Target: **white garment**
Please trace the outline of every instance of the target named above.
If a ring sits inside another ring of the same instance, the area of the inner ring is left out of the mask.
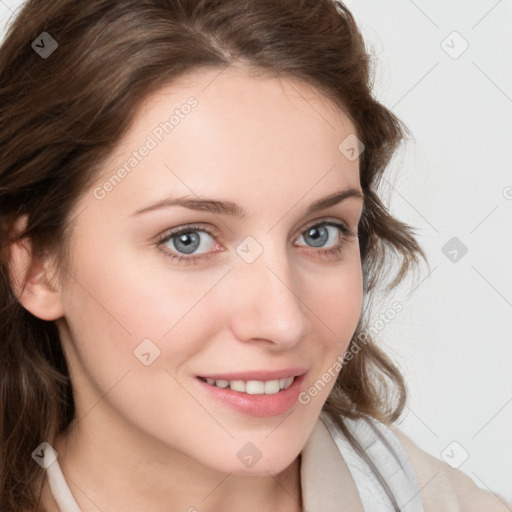
[[[400,510],[405,509],[409,512],[424,512],[420,489],[411,461],[404,447],[392,431],[382,423],[372,418],[367,421],[361,419],[355,420],[345,418],[344,422],[353,436],[357,439],[363,449],[372,460],[382,475],[394,496]],[[381,484],[369,465],[337,427],[329,416],[324,412],[321,416],[347,465],[354,480],[365,512],[392,512],[396,510]]]
[[[384,489],[366,461],[356,452],[347,439],[326,413],[322,413],[301,453],[301,480],[303,508],[307,512],[396,512]],[[420,489],[409,457],[401,442],[389,428],[375,420],[350,420],[345,417],[344,422],[380,471],[401,509],[406,506],[407,512],[424,512]],[[50,489],[61,512],[81,512],[65,480],[57,459],[46,468]],[[347,482],[346,466],[354,482]],[[353,492],[354,486],[358,493]]]

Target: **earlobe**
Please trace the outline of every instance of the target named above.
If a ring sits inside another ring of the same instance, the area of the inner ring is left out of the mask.
[[[13,287],[18,300],[23,307],[35,316],[43,320],[55,320],[62,317],[64,313],[59,290],[52,284],[50,276],[50,261],[36,258],[33,253],[31,240],[25,238],[10,245],[9,249],[11,278]],[[22,218],[16,223],[15,234],[26,226],[26,219]]]

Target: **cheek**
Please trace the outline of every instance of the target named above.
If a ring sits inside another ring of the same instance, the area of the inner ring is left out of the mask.
[[[311,372],[298,399],[298,413],[304,418],[312,419],[317,418],[334,386],[342,368],[344,356],[357,326],[361,314],[362,298],[362,286],[357,268],[347,273],[342,272],[336,273],[332,280],[322,288],[323,296],[318,295],[314,304],[318,315],[315,325],[315,333],[319,334],[314,336],[308,346],[309,359],[312,363]]]
[[[208,304],[202,304],[201,299],[216,280],[214,275],[194,287],[176,272],[166,274],[146,269],[127,257],[107,258],[99,254],[83,252],[63,295],[66,321],[69,328],[71,355],[68,359],[74,385],[76,403],[83,413],[93,409],[99,403],[107,404],[131,422],[145,430],[159,419],[157,436],[164,438],[171,432],[180,431],[172,414],[166,415],[163,411],[175,411],[178,407],[184,420],[192,422],[198,405],[180,383],[183,376],[179,370],[202,345],[208,322]],[[180,293],[180,287],[192,289],[189,293]],[[197,321],[197,314],[201,315],[202,322]]]
[[[341,265],[338,270],[334,270],[322,280],[321,288],[315,299],[315,311],[319,317],[330,329],[330,338],[334,347],[342,348],[347,346],[356,328],[361,314],[363,297],[362,286],[362,273],[360,259],[353,256],[345,265]]]
[[[315,329],[319,335],[315,337],[315,343],[308,346],[312,361],[316,361],[311,377],[307,384],[307,395],[302,403],[306,404],[310,401],[318,406],[325,400],[334,385],[336,377],[341,369],[343,358],[358,324],[361,315],[363,295],[362,290],[362,274],[360,260],[354,257],[348,264],[330,272],[329,278],[325,277],[318,282],[317,292],[312,298],[311,309],[315,312],[316,318]]]
[[[222,278],[227,268],[213,268],[204,272],[182,270],[171,266],[163,257],[161,262],[153,255],[147,259],[139,257],[130,249],[113,251],[117,244],[110,242],[110,249],[102,253],[93,245],[81,243],[81,248],[75,247],[73,252],[79,256],[71,269],[72,276],[63,294],[65,316],[82,362],[92,375],[100,377],[99,372],[108,373],[114,360],[118,369],[127,368],[138,369],[144,365],[141,359],[155,367],[177,367],[191,355],[200,349],[201,345],[215,331],[211,325],[219,316],[218,306],[212,298],[215,294],[209,293]]]

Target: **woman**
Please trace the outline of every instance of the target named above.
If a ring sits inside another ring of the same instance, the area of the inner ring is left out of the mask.
[[[0,179],[2,294],[0,326],[2,400],[0,493],[2,510],[73,511],[113,510],[268,511],[506,510],[496,497],[478,488],[468,477],[422,451],[393,425],[405,406],[406,388],[400,373],[367,332],[370,295],[378,286],[390,291],[424,255],[409,227],[390,215],[376,193],[383,171],[406,130],[399,120],[372,97],[368,57],[353,17],[342,4],[329,1],[101,0],[29,1],[11,27],[0,53]],[[392,248],[402,256],[401,269],[387,284],[383,281]]]

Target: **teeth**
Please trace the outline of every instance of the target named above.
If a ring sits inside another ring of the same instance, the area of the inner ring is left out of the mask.
[[[246,390],[245,382],[243,381],[238,380],[234,380],[229,382],[229,386],[231,390],[242,392],[245,392]]]
[[[279,392],[280,391],[280,387],[279,382],[281,381],[275,380],[271,381],[266,381],[264,384],[264,393],[267,394],[274,394]]]
[[[206,383],[222,388],[229,388],[232,390],[249,394],[275,394],[282,390],[287,389],[293,382],[295,377],[291,377],[284,379],[279,379],[268,381],[256,381],[254,380],[250,381],[234,380],[230,381],[224,380],[215,380],[210,378],[206,378]]]

